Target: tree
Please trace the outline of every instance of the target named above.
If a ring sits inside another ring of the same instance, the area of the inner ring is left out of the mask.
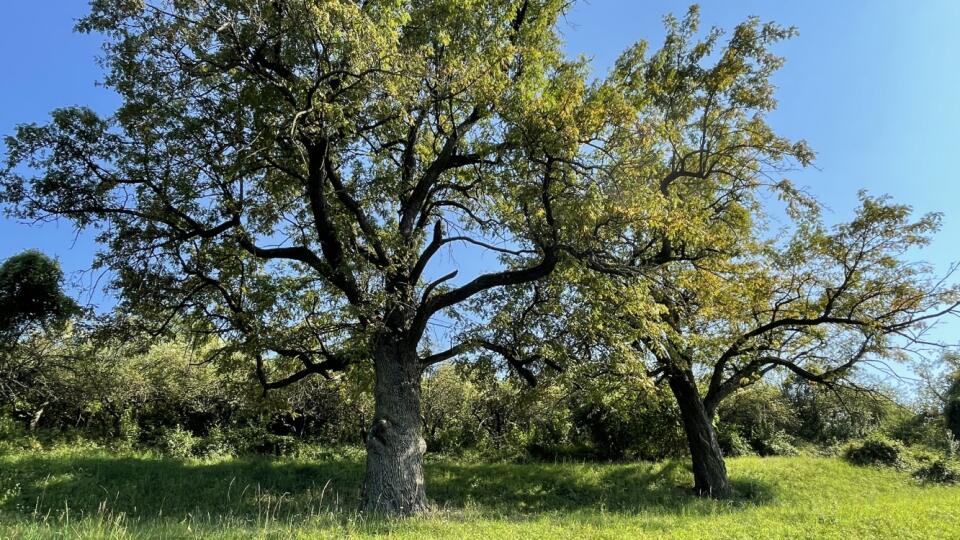
[[[426,508],[421,462],[424,449],[419,415],[421,370],[478,344],[469,336],[446,351],[433,351],[426,331],[432,319],[496,289],[541,280],[566,259],[591,256],[614,230],[604,219],[644,216],[635,206],[612,215],[619,182],[609,157],[655,146],[629,88],[618,78],[588,84],[586,62],[564,59],[555,27],[566,0],[429,1],[181,0],[96,0],[77,29],[105,34],[105,84],[119,95],[122,106],[108,118],[82,107],[55,110],[48,125],[22,125],[7,141],[7,161],[0,175],[0,198],[19,216],[32,219],[69,218],[79,228],[94,228],[102,245],[96,264],[111,270],[121,311],[152,334],[186,326],[201,336],[215,335],[256,360],[256,373],[265,390],[279,388],[313,375],[358,374],[358,363],[372,362],[376,408],[367,439],[366,504],[370,510],[407,514]],[[456,281],[459,266],[440,254],[473,250],[499,257],[500,267]]]
[[[956,440],[960,441],[960,373],[954,373],[951,377],[951,382],[944,395],[944,417],[949,431]]]
[[[938,417],[941,413],[950,437],[960,440],[960,354],[955,350],[948,350],[935,359],[921,358],[913,367],[921,382],[921,397],[923,405],[926,410],[925,415],[929,416]]]
[[[681,411],[692,457],[696,492],[716,497],[728,496],[731,489],[713,425],[718,405],[730,395],[778,369],[822,387],[858,387],[852,376],[860,365],[897,358],[918,347],[940,345],[926,339],[927,330],[938,318],[959,312],[960,289],[932,276],[931,269],[903,258],[912,249],[926,244],[939,225],[939,217],[932,214],[910,222],[910,208],[864,196],[856,218],[829,231],[819,225],[802,224],[788,243],[760,242],[754,252],[727,259],[700,262],[699,267],[665,268],[651,293],[664,308],[659,329],[634,342],[639,353],[649,355],[652,375],[669,384]]]
[[[643,42],[626,52],[617,62],[610,78],[618,82],[639,114],[644,137],[632,138],[612,147],[617,153],[615,176],[620,187],[619,208],[609,211],[602,221],[601,249],[576,255],[592,273],[570,274],[567,304],[578,305],[572,326],[593,329],[581,336],[595,361],[617,362],[615,355],[632,345],[640,355],[654,350],[666,367],[650,369],[657,375],[665,375],[677,399],[693,455],[698,492],[723,496],[728,490],[725,470],[710,419],[698,393],[692,365],[673,362],[689,349],[668,350],[676,341],[661,339],[669,328],[674,335],[690,324],[700,327],[694,313],[675,310],[686,297],[674,298],[706,264],[727,264],[755,243],[752,232],[762,208],[761,193],[774,193],[785,201],[792,217],[815,210],[815,203],[777,174],[810,163],[814,156],[803,141],[793,142],[777,135],[766,122],[766,115],[776,107],[771,77],[784,61],[770,51],[774,44],[793,35],[793,30],[752,18],[735,27],[723,44],[724,31],[714,28],[698,39],[699,18],[695,7],[682,19],[667,17],[667,36],[662,48],[648,57]],[[534,352],[515,356],[534,358]]]
[[[49,351],[50,340],[44,335],[47,331],[59,331],[70,318],[80,313],[80,307],[62,291],[63,274],[58,263],[38,251],[29,250],[9,258],[0,265],[0,314],[0,401],[14,408],[14,413],[23,415],[31,429],[37,425],[47,405],[53,397],[46,375],[51,359]],[[16,410],[26,404],[28,410]]]
[[[0,265],[0,303],[3,307],[0,317],[0,336],[6,342],[15,341],[25,332],[34,329],[47,327],[64,321],[80,310],[75,302],[62,291],[63,274],[58,263],[38,251],[29,250],[9,258]]]
[[[611,231],[602,236],[603,248],[579,257],[594,274],[572,276],[567,283],[574,290],[561,302],[578,306],[572,326],[593,328],[585,348],[601,352],[593,360],[615,362],[616,342],[627,343],[657,382],[667,384],[677,400],[691,452],[697,493],[724,498],[731,490],[712,422],[720,400],[776,369],[786,370],[815,383],[829,386],[850,375],[857,366],[907,347],[926,345],[922,331],[938,317],[957,312],[957,289],[930,278],[929,268],[902,259],[907,250],[925,244],[938,225],[938,216],[927,216],[911,224],[908,208],[865,196],[856,219],[829,232],[818,222],[818,203],[777,176],[814,158],[803,142],[794,143],[776,135],[764,119],[776,107],[770,78],[783,61],[769,50],[774,43],[792,35],[792,30],[751,19],[737,26],[721,47],[722,30],[713,29],[699,40],[696,8],[683,19],[668,18],[665,46],[647,59],[642,43],[619,59],[611,76],[623,84],[652,136],[653,147],[629,147],[636,139],[618,148],[626,157],[616,162],[627,196],[644,196],[649,204],[634,205],[624,198],[622,206],[650,212],[642,219],[624,218],[612,211],[603,222]],[[771,191],[781,198],[797,232],[791,244],[779,244],[767,238],[765,209],[758,194]],[[648,264],[654,252],[659,265]],[[701,393],[701,374],[708,374]]]

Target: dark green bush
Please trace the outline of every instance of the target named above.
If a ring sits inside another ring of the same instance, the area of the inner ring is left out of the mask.
[[[795,426],[785,427],[784,431],[810,443],[821,445],[832,445],[866,437],[871,433],[881,429],[890,418],[898,412],[898,406],[887,400],[879,399],[875,394],[842,388],[828,388],[797,378],[789,378],[781,390],[788,403],[787,407],[792,413],[797,422]]]
[[[741,434],[735,429],[718,430],[717,434],[718,442],[725,456],[736,457],[756,454],[753,448]]]
[[[777,431],[770,434],[767,437],[754,441],[754,447],[759,455],[764,456],[791,456],[798,455],[799,451],[795,445],[793,438],[783,431]]]
[[[273,434],[257,428],[254,428],[240,431],[240,440],[244,443],[240,451],[242,453],[266,454],[280,456],[294,455],[302,445],[301,441],[292,436]]]
[[[945,442],[943,417],[937,411],[922,411],[918,413],[906,413],[892,421],[886,431],[890,437],[908,446],[921,445],[928,446],[932,448],[942,448]]]
[[[902,456],[903,450],[900,444],[881,437],[874,437],[849,445],[844,452],[844,458],[851,463],[862,466],[878,465],[895,467],[902,465]]]
[[[960,375],[957,375],[946,393],[946,404],[944,408],[944,415],[947,426],[955,439],[960,440]]]
[[[577,400],[569,393],[569,388],[550,380],[541,380],[535,388],[513,378],[503,378],[501,370],[491,363],[479,362],[457,367],[470,390],[464,394],[469,400],[466,407],[457,406],[452,408],[467,416],[457,421],[451,418],[445,425],[450,426],[458,425],[467,432],[455,438],[446,437],[446,452],[456,453],[468,448],[490,458],[523,460],[528,458],[549,460],[561,458],[578,444],[569,405]],[[458,438],[462,447],[454,448],[450,443]]]
[[[429,371],[425,374],[422,388],[421,416],[423,424],[423,434],[429,451],[455,453],[476,445],[478,441],[478,433],[475,428],[476,420],[472,417],[471,412],[478,398],[478,392],[473,384],[459,373],[456,366],[444,365]]]
[[[960,472],[950,464],[942,459],[937,459],[919,468],[913,473],[913,477],[923,482],[940,483],[944,483],[951,484],[960,481]]]
[[[760,382],[734,393],[722,403],[718,411],[718,438],[722,449],[730,455],[758,454],[762,456],[781,455],[793,455],[797,453],[791,433],[796,433],[800,423],[789,401],[784,396],[780,389],[768,383]]]
[[[238,454],[236,443],[236,437],[229,431],[218,426],[214,426],[205,437],[201,438],[194,447],[194,454],[199,456],[208,457],[217,457],[234,456]]]
[[[594,456],[601,459],[616,460],[631,459],[658,460],[681,455],[686,451],[686,441],[682,430],[678,411],[671,398],[658,392],[634,391],[615,395],[595,393],[578,398],[572,409],[572,422],[581,435],[582,444],[592,449]]]

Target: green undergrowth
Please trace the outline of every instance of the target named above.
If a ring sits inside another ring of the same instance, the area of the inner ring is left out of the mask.
[[[7,449],[0,456],[0,538],[326,538],[387,536],[393,538],[878,538],[960,538],[960,486],[924,483],[913,479],[908,471],[889,468],[853,466],[836,458],[803,456],[770,458],[746,457],[728,460],[737,496],[729,501],[702,500],[691,495],[692,476],[684,462],[620,464],[574,463],[487,463],[432,457],[427,466],[428,491],[436,508],[426,516],[401,521],[365,516],[358,507],[363,454],[355,450],[315,450],[297,457],[170,459],[145,452],[109,450],[90,445]]]

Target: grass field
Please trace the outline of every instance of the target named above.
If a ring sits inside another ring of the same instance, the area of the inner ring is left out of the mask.
[[[740,497],[726,503],[699,499],[689,495],[690,473],[682,463],[642,464],[476,464],[434,459],[427,467],[428,491],[438,508],[427,517],[405,520],[370,519],[356,511],[363,458],[357,454],[322,454],[309,459],[269,458],[180,461],[131,452],[115,452],[88,447],[7,452],[0,456],[0,538],[80,537],[85,538],[303,538],[387,536],[393,538],[763,538],[960,538],[960,487],[921,486],[905,472],[853,467],[833,458],[741,458],[728,461]]]

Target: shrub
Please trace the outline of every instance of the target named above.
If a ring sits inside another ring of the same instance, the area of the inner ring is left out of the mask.
[[[717,435],[719,444],[725,456],[735,457],[753,455],[754,450],[744,437],[735,429],[723,429],[718,431]]]
[[[500,369],[495,363],[484,361],[461,366],[472,390],[469,406],[463,413],[469,415],[459,424],[474,433],[461,440],[469,443],[481,454],[489,458],[500,459],[552,459],[557,452],[564,453],[572,442],[572,422],[569,407],[571,399],[567,388],[550,380],[542,380],[534,387],[510,377],[503,379]],[[447,447],[446,451],[459,449]]]
[[[944,432],[944,449],[948,458],[955,458],[960,456],[960,438],[956,438],[950,430]]]
[[[14,440],[24,436],[26,431],[16,422],[11,417],[7,415],[6,411],[0,410],[0,440]]]
[[[937,459],[926,465],[922,466],[913,473],[913,477],[923,482],[942,483],[955,483],[960,481],[960,472],[943,459]]]
[[[122,414],[118,422],[118,431],[116,439],[116,444],[121,448],[133,448],[140,439],[141,430],[134,417],[133,413],[129,410],[125,410]]]
[[[195,455],[207,457],[221,457],[232,456],[236,454],[236,445],[228,431],[218,426],[213,426],[207,435],[198,441],[193,450]]]
[[[789,400],[785,399],[779,389],[769,384],[761,382],[740,390],[721,403],[718,412],[718,431],[722,433],[736,433],[742,441],[729,440],[720,443],[722,449],[725,443],[731,446],[725,450],[739,453],[730,455],[742,455],[755,453],[763,456],[776,455],[795,455],[797,451],[793,444],[793,438],[787,433],[795,433],[799,424],[795,411],[791,409]],[[734,442],[747,444],[750,450],[732,447]]]
[[[253,440],[247,447],[247,451],[259,454],[268,454],[278,456],[290,456],[295,455],[301,446],[300,442],[295,437],[287,435],[278,435],[261,431],[262,435],[258,438]]]
[[[477,437],[475,422],[470,413],[477,400],[477,391],[473,384],[459,373],[455,365],[443,365],[426,372],[423,379],[421,416],[423,424],[423,435],[426,441],[428,450],[436,452],[456,452],[475,445]]]
[[[878,399],[869,393],[851,389],[838,388],[828,389],[799,378],[789,378],[782,387],[783,396],[789,401],[788,406],[799,423],[796,427],[785,428],[787,432],[801,439],[815,444],[828,445],[845,442],[866,437],[871,433],[878,430],[896,414],[897,406],[887,401]]]
[[[577,402],[572,408],[572,421],[574,426],[583,433],[584,442],[593,449],[595,457],[612,460],[633,459],[656,460],[682,455],[687,448],[676,405],[665,395],[657,391],[634,390],[621,392],[613,391],[604,393],[596,392],[577,397]]]
[[[0,454],[10,451],[17,451],[37,445],[39,444],[34,438],[29,436],[23,426],[10,417],[0,413]]]
[[[908,446],[922,445],[937,448],[944,446],[944,436],[943,418],[938,411],[923,411],[913,414],[906,414],[894,421],[885,432],[894,439]]]
[[[256,425],[226,430],[219,434],[214,433],[219,441],[213,440],[232,454],[267,454],[279,456],[295,455],[302,445],[296,437],[289,435],[279,435],[269,432],[265,427]]]
[[[902,448],[898,443],[879,437],[873,437],[848,446],[844,453],[844,458],[848,461],[854,464],[863,466],[872,465],[895,466],[901,465]]]
[[[185,458],[193,456],[195,447],[198,445],[199,439],[189,431],[183,429],[178,425],[173,428],[161,428],[157,435],[157,448],[170,457],[181,458]]]
[[[799,451],[794,444],[792,438],[783,431],[777,431],[770,434],[768,437],[754,441],[754,447],[759,455],[764,456],[794,456],[799,454]]]

